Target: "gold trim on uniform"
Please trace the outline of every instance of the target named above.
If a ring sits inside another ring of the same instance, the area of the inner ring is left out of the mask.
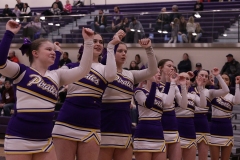
[[[0,66],[0,69],[4,69],[7,65],[7,63],[3,64],[5,65]]]
[[[230,145],[234,146],[234,137],[232,136],[223,136],[215,135],[211,135],[211,142],[210,140],[209,145],[216,146],[230,146]]]
[[[74,82],[73,84],[79,85],[83,87],[87,87],[91,89],[95,90],[101,93],[101,95],[104,91],[103,90],[93,86],[80,82]]]
[[[191,139],[180,137],[180,140],[181,148],[185,148],[190,149],[192,147],[196,147],[197,149],[197,146],[196,139]]]
[[[180,142],[180,138],[179,133],[178,131],[163,131],[164,135],[165,143],[167,144],[171,143],[175,143]]]
[[[209,139],[211,138],[209,133],[204,133],[196,132],[196,141],[197,143],[201,143],[203,141],[206,143],[204,144],[209,144],[211,140]]]
[[[106,85],[108,83],[106,79],[105,80],[105,76],[104,78],[100,73],[97,72],[99,71],[97,71],[92,68],[91,68],[90,72],[91,71],[97,75],[98,75],[99,78],[102,79],[102,82],[103,80]]]
[[[134,146],[133,152],[166,152],[166,147],[165,140],[152,139],[142,138],[135,138],[133,142],[133,146]],[[144,146],[145,144],[146,148]],[[158,147],[155,146],[158,145]],[[135,143],[140,143],[138,144]]]
[[[82,96],[89,97],[93,97],[100,98],[101,96],[101,95],[94,93],[72,93],[74,94],[69,94],[65,97],[77,97]]]
[[[131,97],[130,99],[127,99],[125,100],[126,99],[120,100],[108,99],[104,99],[103,98],[102,103],[120,103],[131,102]]]
[[[215,108],[224,112],[228,113],[232,113],[232,111],[226,110],[222,108],[215,105],[213,105],[214,107]]]
[[[130,92],[128,91],[115,86],[116,85],[108,84],[108,87],[112,87],[110,88],[115,89],[124,93],[128,94],[132,96],[134,92]]]

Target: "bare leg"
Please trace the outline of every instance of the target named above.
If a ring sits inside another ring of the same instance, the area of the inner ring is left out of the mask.
[[[211,160],[219,160],[220,156],[219,158],[220,154],[220,147],[218,146],[214,146],[210,145],[209,149],[210,147],[210,150]]]
[[[209,146],[203,141],[197,144],[198,150],[198,154],[199,160],[207,160],[208,154],[208,152]]]
[[[42,153],[34,154],[32,160],[57,160],[56,151],[55,153],[55,148],[54,148],[52,149],[51,150],[51,151],[47,153]]]
[[[55,147],[56,153],[58,160],[75,160],[76,155],[77,151],[77,143],[79,142],[75,141],[72,141],[60,138],[53,138],[54,145]]]
[[[196,147],[192,147],[188,149],[189,148],[186,148],[182,149],[182,159],[185,160],[195,160],[196,158]]]
[[[179,142],[175,143],[168,144],[167,153],[169,160],[181,160],[182,155],[181,154],[181,146]]]
[[[135,152],[134,155],[135,155],[135,159],[138,160],[152,160],[152,153],[150,152]]]
[[[152,160],[166,160],[166,152],[156,152],[158,153],[153,153],[152,158]]]
[[[93,139],[88,142],[78,142],[77,156],[77,160],[97,160],[99,155],[100,147],[96,142],[94,139]]]
[[[232,145],[228,146],[221,147],[221,160],[229,160],[230,158],[231,153],[232,149]]]
[[[125,149],[115,149],[113,157],[114,160],[132,160],[132,156],[133,150],[131,146],[129,148]]]
[[[100,150],[98,160],[112,160],[113,158],[113,156],[115,148],[100,148]]]
[[[23,154],[6,154],[5,156],[6,160],[32,160],[32,154],[25,154],[27,155]]]

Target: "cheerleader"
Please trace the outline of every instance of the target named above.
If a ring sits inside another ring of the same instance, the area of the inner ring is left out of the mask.
[[[117,75],[115,79],[112,83],[109,83],[107,88],[104,93],[102,102],[101,119],[101,147],[100,151],[99,160],[132,160],[132,133],[131,126],[130,109],[130,105],[133,94],[133,89],[134,85],[147,79],[151,77],[157,73],[157,64],[155,56],[152,48],[150,39],[143,39],[139,41],[139,42],[142,47],[145,48],[148,58],[149,68],[142,70],[133,70],[129,71],[123,69],[123,65],[126,59],[127,48],[125,44],[121,42],[114,47],[117,69]]]
[[[215,98],[216,97],[218,97],[226,95],[229,91],[228,86],[224,82],[221,76],[220,76],[218,68],[214,68],[211,72],[218,80],[222,88],[222,89],[217,90],[213,89],[208,89],[204,88],[204,93],[206,97],[207,101],[207,106],[203,108],[201,107],[197,104],[195,107],[194,121],[196,134],[196,138],[198,153],[199,160],[207,160],[208,154],[208,147],[210,140],[210,133],[207,115],[208,112],[211,107],[211,100]],[[209,73],[205,70],[201,70],[197,73],[196,78],[197,81],[200,76],[203,80],[203,86],[205,87],[209,80]],[[195,87],[190,89],[190,92],[199,96],[199,91],[197,87]]]
[[[179,133],[178,132],[177,121],[175,113],[175,104],[174,104],[169,108],[163,108],[162,120],[162,124],[163,128],[165,142],[167,147],[167,157],[171,160],[181,160],[181,149]],[[165,87],[165,84],[169,84],[166,82],[169,82],[169,76],[167,76],[169,72],[174,71],[174,65],[172,60],[168,59],[162,59],[158,64],[158,66],[160,70],[161,78],[161,82],[158,88],[159,88],[160,92],[167,94],[168,92],[168,87]]]
[[[203,91],[203,81],[201,77],[199,77],[197,81],[198,87],[199,85],[198,89],[200,93],[200,97],[195,94],[188,93],[186,98],[188,98],[187,103],[183,103],[184,94],[181,95],[178,88],[177,89],[176,98],[179,105],[179,106],[175,108],[176,116],[177,117],[178,129],[180,137],[180,142],[182,150],[182,159],[185,160],[194,160],[196,157],[196,147],[197,149],[196,142],[196,134],[194,125],[194,121],[193,116],[194,118],[194,112],[196,104],[199,106],[204,108],[206,105],[206,98]],[[188,73],[182,73],[178,76],[184,76],[186,79],[186,85],[187,89],[185,90],[188,90],[190,86],[190,77]],[[182,88],[181,86],[181,90],[182,92]]]
[[[164,107],[171,107],[173,103],[174,99],[177,76],[176,77],[174,73],[170,76],[171,82],[170,88],[168,94],[161,93],[156,87],[156,79],[160,79],[160,73],[157,73],[156,75],[148,80],[145,88],[140,88],[136,89],[135,94],[135,99],[137,103],[139,114],[139,122],[135,132],[133,145],[135,154],[136,160],[166,160],[166,154],[165,150],[166,150],[165,142],[163,134],[163,130],[161,122],[161,117]],[[186,86],[185,78],[179,80],[180,84]],[[185,90],[183,90],[183,94],[187,95],[187,91],[185,86]],[[187,103],[187,98],[185,98],[185,103]]]
[[[94,34],[94,46],[92,63],[92,67],[89,73],[82,79],[72,84],[68,85],[68,90],[66,98],[64,103],[61,109],[55,124],[53,130],[52,134],[54,138],[54,142],[56,149],[56,153],[59,160],[75,160],[76,155],[78,159],[82,159],[97,160],[100,148],[99,146],[101,141],[100,128],[101,108],[100,108],[102,96],[106,88],[108,83],[112,82],[115,78],[117,73],[115,58],[114,53],[114,46],[119,43],[121,38],[125,37],[125,33],[121,30],[115,34],[112,41],[110,41],[107,48],[108,56],[106,66],[98,62],[99,55],[101,54],[104,46],[102,37],[98,34]],[[64,66],[65,69],[73,68],[79,65],[79,62]]]
[[[60,48],[55,45],[56,49],[54,53],[54,45],[49,41],[45,39],[39,39],[34,41],[30,44],[28,44],[28,50],[26,54],[28,55],[30,63],[30,67],[7,60],[7,57],[11,42],[14,36],[20,29],[21,25],[11,20],[6,25],[6,31],[0,45],[1,56],[0,63],[0,73],[5,76],[13,79],[14,86],[16,89],[16,96],[17,100],[16,105],[14,108],[14,114],[9,122],[4,143],[4,148],[7,160],[34,160],[38,159],[45,160],[57,160],[51,137],[52,128],[55,105],[57,101],[59,87],[65,84],[71,83],[85,76],[89,71],[91,67],[89,64],[92,58],[93,46],[93,31],[89,29],[83,29],[82,34],[86,42],[83,57],[81,64],[77,67],[68,71],[61,69],[50,71],[47,68],[54,63],[56,55],[60,56]]]
[[[214,98],[211,103],[212,103],[212,119],[210,127],[210,131],[211,137],[210,146],[211,160],[219,160],[220,153],[221,151],[221,160],[228,160],[230,157],[231,151],[234,144],[233,129],[232,130],[231,115],[232,111],[235,104],[240,104],[240,92],[239,88],[240,80],[240,76],[237,76],[235,82],[236,82],[235,95],[235,96],[229,93],[224,95],[223,96]],[[230,78],[228,75],[224,74],[223,73],[222,77],[225,82],[227,86],[230,86]],[[221,88],[221,84],[219,87]]]

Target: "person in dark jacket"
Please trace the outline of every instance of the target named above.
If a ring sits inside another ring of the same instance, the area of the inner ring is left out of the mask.
[[[187,28],[186,30],[187,23],[184,17],[182,16],[180,17],[179,30],[178,37],[178,41],[181,43],[185,42],[186,44],[188,42],[187,35]]]
[[[8,8],[8,4],[6,4],[4,10],[3,8],[2,15],[0,16],[5,17],[7,17],[12,15],[12,13],[11,9]]]
[[[104,14],[103,9],[100,9],[99,11],[99,15],[94,18],[94,31],[102,33],[104,32],[107,25],[107,18]]]
[[[235,77],[240,75],[240,63],[234,59],[234,58],[232,54],[229,54],[225,57],[227,57],[227,61],[223,67],[220,73],[223,74],[223,73],[227,73],[231,79],[231,86],[235,86]]]
[[[59,67],[61,67],[69,63],[73,63],[72,62],[69,58],[69,56],[68,52],[64,52],[63,55],[63,59],[61,59],[59,63]]]
[[[199,0],[197,0],[196,4],[194,6],[194,11],[203,11],[204,7],[203,3]]]
[[[5,89],[2,94],[2,102],[0,104],[0,110],[1,112],[3,108],[4,112],[4,116],[10,116],[10,112],[12,108],[13,110],[15,103],[16,100],[15,99],[13,86],[12,88],[11,83],[10,81],[5,81]]]
[[[183,60],[179,62],[181,63],[178,64],[178,67],[179,73],[191,71],[192,70],[191,61],[189,59],[189,55],[186,53],[184,53],[183,56]]]
[[[166,13],[166,9],[165,7],[161,9],[161,13],[159,14],[157,18],[155,27],[155,31],[162,30],[162,31],[164,30],[168,31],[170,29],[169,20],[169,16],[168,14],[164,14],[165,11]]]
[[[62,11],[63,11],[64,7],[63,9],[63,5],[61,1],[60,0],[56,0],[52,5],[51,9],[52,7],[53,9],[54,4],[57,4],[59,9]]]
[[[170,23],[174,21],[175,17],[176,18],[180,19],[181,15],[182,17],[181,13],[178,12],[178,6],[177,5],[173,5],[172,8],[172,12],[174,12],[170,14],[169,19],[169,23]],[[169,24],[169,25],[170,25],[171,24]]]
[[[22,0],[16,0],[17,2],[16,6],[18,7],[20,11],[23,9],[24,5],[25,4],[20,1]]]

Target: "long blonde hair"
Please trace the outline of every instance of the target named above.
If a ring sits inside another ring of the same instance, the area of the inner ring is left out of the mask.
[[[190,23],[194,23],[194,17],[193,16],[189,17],[188,23],[189,22]]]

